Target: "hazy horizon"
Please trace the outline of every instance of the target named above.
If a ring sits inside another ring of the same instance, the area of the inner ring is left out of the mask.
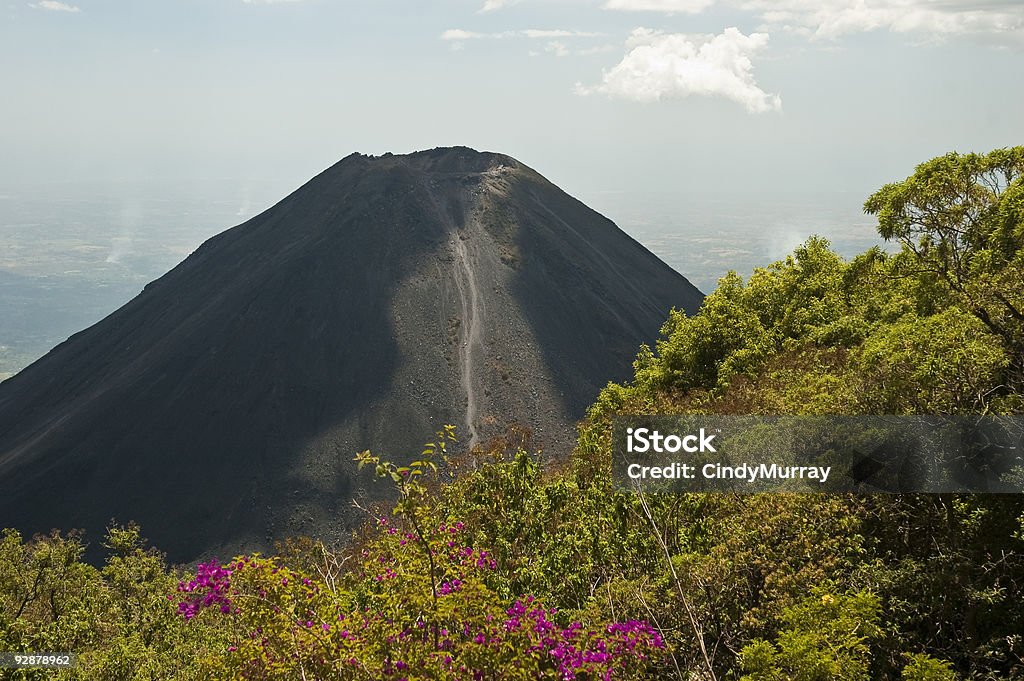
[[[510,154],[609,218],[705,291],[729,268],[744,273],[781,257],[813,232],[827,237],[847,256],[879,241],[860,205],[879,185],[906,177],[917,163],[949,151],[980,151],[1021,143],[1024,91],[1012,86],[1024,69],[1024,6],[1005,0],[824,0],[554,0],[452,0],[431,5],[404,0],[360,4],[327,0],[235,0],[129,3],[107,0],[32,0],[7,3],[0,11],[0,84],[6,96],[0,115],[0,372],[12,364],[11,337],[34,338],[26,358],[113,310],[210,236],[253,216],[353,151],[378,155],[457,145]]]
[[[296,188],[271,181],[238,183],[230,180],[175,184],[135,180],[42,185],[0,195],[0,319],[0,377],[20,369],[75,332],[92,325],[139,293],[145,284],[163,275],[210,237],[262,212]],[[851,193],[797,193],[739,197],[710,193],[608,191],[576,194],[577,198],[604,215],[705,292],[711,292],[718,278],[732,269],[747,277],[753,269],[783,257],[813,233],[830,239],[837,251],[849,257],[879,242],[872,219],[859,211],[864,197]]]
[[[0,82],[6,97],[0,116],[0,181],[5,185],[133,179],[173,182],[225,178],[240,182],[265,180],[296,186],[352,151],[376,154],[458,145],[510,154],[537,169],[573,195],[616,190],[767,192],[808,190],[864,192],[909,173],[915,163],[948,151],[985,151],[1020,141],[1024,93],[1011,85],[1024,69],[1024,6],[1005,0],[872,0],[787,0],[770,4],[761,0],[455,0],[434,4],[397,0],[365,4],[316,0],[236,0],[130,3],[108,0],[8,2],[0,28]]]

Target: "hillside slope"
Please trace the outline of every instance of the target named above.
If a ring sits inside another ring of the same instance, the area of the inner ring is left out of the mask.
[[[472,444],[514,421],[530,426],[548,453],[566,453],[574,436],[573,424],[607,381],[626,378],[638,344],[652,341],[671,306],[694,312],[703,297],[691,284],[607,220],[510,157],[453,147],[401,156],[348,156],[265,212],[212,238],[120,310],[72,337],[0,387],[0,524],[30,532],[83,527],[95,542],[111,519],[135,522],[176,561],[216,551],[259,548],[288,535],[342,536],[350,525],[350,499],[373,482],[353,476],[352,454],[361,449],[406,453],[446,422],[457,424],[463,444]]]

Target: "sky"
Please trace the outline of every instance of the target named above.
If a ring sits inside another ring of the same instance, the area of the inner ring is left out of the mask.
[[[294,187],[352,151],[377,154],[460,144],[513,155],[572,193],[666,191],[741,193],[848,191],[863,194],[909,174],[916,163],[951,150],[983,151],[1024,142],[1024,2],[1003,0],[493,0],[0,0],[0,111],[0,184],[136,179],[163,181],[222,179],[271,181]]]

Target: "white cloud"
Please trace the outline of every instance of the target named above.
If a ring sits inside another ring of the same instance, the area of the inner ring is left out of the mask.
[[[846,34],[885,30],[898,33],[913,33],[939,37],[960,34],[1000,34],[1024,39],[1024,4],[1018,0],[606,0],[603,7],[612,10],[643,11],[697,14],[716,4],[756,14],[764,23],[764,30],[789,30],[819,39],[833,39]]]
[[[605,34],[598,33],[559,29],[531,29],[486,33],[475,32],[458,29],[450,29],[443,32],[440,36],[441,40],[452,41],[459,41],[471,39],[499,39],[521,37],[532,39],[579,38],[599,37]]]
[[[488,36],[488,34],[467,31],[460,29],[450,29],[443,32],[440,36],[441,40],[461,40],[483,38]]]
[[[246,4],[277,4],[297,2],[302,0],[242,0]]]
[[[576,31],[558,29],[552,30],[526,29],[518,33],[529,38],[557,38],[580,37],[596,37],[603,36],[603,33]]]
[[[1005,34],[1020,34],[1024,29],[1024,5],[1018,2],[950,0],[739,0],[741,9],[758,12],[768,28],[785,28],[817,38],[832,39],[845,34],[884,30],[900,33],[922,33],[938,37],[956,34],[986,33]]]
[[[41,0],[37,3],[30,4],[31,7],[52,11],[68,12],[73,13],[77,13],[81,11],[79,7],[54,0]]]
[[[560,41],[552,41],[546,44],[545,50],[557,57],[564,57],[569,55],[570,51],[566,44]]]
[[[781,110],[781,99],[778,95],[765,93],[753,78],[751,57],[766,46],[770,36],[763,33],[745,35],[733,27],[718,35],[701,39],[681,34],[667,34],[643,28],[634,29],[626,44],[628,52],[619,63],[603,73],[601,84],[589,87],[578,84],[575,91],[582,95],[597,94],[642,102],[653,102],[696,95],[728,98],[744,106],[748,112],[757,113]]]
[[[603,6],[606,9],[632,11],[656,11],[670,13],[681,13],[694,14],[699,13],[714,4],[715,0],[607,0]]]
[[[479,12],[484,13],[498,10],[511,5],[517,4],[518,0],[485,0],[485,1]]]
[[[579,49],[574,49],[562,41],[550,41],[545,46],[543,50],[530,50],[527,54],[531,57],[538,57],[545,54],[550,54],[556,57],[564,57],[572,55],[579,56],[587,56],[602,53],[611,52],[617,49],[615,45],[601,45]]]

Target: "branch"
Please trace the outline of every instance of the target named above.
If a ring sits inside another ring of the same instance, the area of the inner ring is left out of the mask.
[[[639,487],[636,491],[645,516],[649,522],[664,553],[674,582],[676,586],[698,643],[703,658],[706,665],[712,681],[717,681],[717,677],[705,644],[703,632],[697,620],[694,610],[685,594],[671,558],[671,554],[665,541],[653,518],[645,496]]]
[[[664,630],[661,626],[656,615],[643,596],[642,592],[639,587],[635,587],[634,590],[637,597],[640,602],[647,611],[649,616],[662,636],[663,640],[666,638]],[[685,677],[680,668],[677,660],[673,651],[669,647],[669,655],[678,676],[681,681],[685,681]],[[614,611],[613,616],[614,619]]]
[[[1024,314],[1009,301],[1001,292],[997,291],[994,293],[995,297],[1001,301],[1015,319],[1022,321],[1024,321]]]

